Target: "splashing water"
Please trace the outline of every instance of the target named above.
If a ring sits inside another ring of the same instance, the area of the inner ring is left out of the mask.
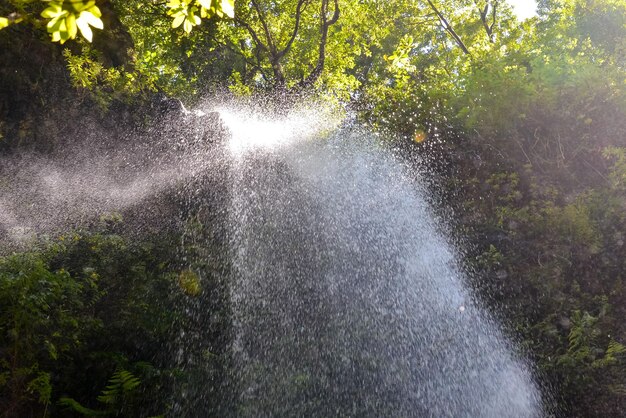
[[[222,110],[222,117],[232,134],[230,226],[233,273],[231,292],[235,338],[233,382],[239,395],[234,414],[241,416],[265,416],[532,417],[542,415],[540,395],[525,364],[515,356],[493,320],[474,303],[455,260],[455,252],[435,223],[432,209],[427,203],[424,190],[409,179],[406,169],[370,136],[354,128],[336,128],[329,134],[318,112],[303,113],[283,120]]]
[[[148,131],[119,137],[104,132],[96,126],[89,126],[88,132],[80,132],[76,138],[69,138],[67,144],[44,155],[26,151],[15,155],[0,156],[0,254],[17,242],[27,240],[39,235],[51,234],[87,224],[100,216],[140,206],[145,221],[150,221],[150,210],[154,218],[163,202],[158,197],[164,193],[183,188],[188,181],[218,168],[221,161],[216,155],[218,151],[208,130],[213,129],[219,137],[219,127],[211,117],[201,118],[182,113],[173,116]],[[154,224],[163,225],[160,218]]]
[[[279,118],[232,106],[224,106],[219,113],[231,134],[226,149],[204,139],[214,121],[183,119],[165,124],[173,128],[149,134],[144,140],[117,138],[114,146],[101,149],[80,144],[51,156],[20,155],[0,159],[0,242],[23,239],[31,234],[56,230],[106,212],[140,205],[144,214],[162,201],[154,197],[166,190],[181,190],[190,206],[214,205],[207,212],[229,213],[215,216],[223,223],[231,267],[229,280],[234,338],[232,344],[233,366],[225,388],[224,416],[334,416],[532,417],[542,415],[540,395],[524,362],[517,358],[493,319],[474,304],[457,263],[454,250],[438,227],[425,190],[413,180],[415,175],[368,134],[342,124],[341,119],[322,108],[295,110]],[[201,327],[197,336],[181,335],[181,341],[172,342],[173,364],[198,369],[198,363],[186,363],[185,346],[204,344]],[[185,415],[204,416],[215,411],[202,410],[203,399],[180,409]],[[177,396],[177,403],[194,396],[204,396],[200,395]],[[207,309],[198,300],[193,309]],[[96,138],[95,143],[106,143],[106,139]]]
[[[333,114],[327,109],[320,107],[313,112],[310,108],[298,109],[290,112],[286,115],[270,117],[251,111],[242,112],[232,108],[225,107],[216,109],[231,134],[227,144],[232,156],[239,157],[247,153],[262,150],[267,152],[289,146],[295,142],[322,135],[331,131],[340,123],[340,118]]]

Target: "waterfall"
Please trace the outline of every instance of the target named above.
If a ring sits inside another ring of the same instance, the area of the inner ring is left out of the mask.
[[[455,249],[439,224],[426,196],[427,190],[414,179],[421,177],[396,159],[375,137],[352,125],[326,121],[320,111],[301,111],[279,119],[233,110],[221,110],[221,116],[230,131],[229,230],[232,268],[231,299],[234,331],[232,379],[237,401],[232,413],[238,416],[475,417],[533,417],[542,415],[540,394],[528,369],[504,337],[495,320],[474,301],[458,263]]]
[[[167,396],[175,416],[458,417],[537,417],[543,415],[541,395],[526,364],[500,330],[500,326],[475,300],[467,287],[456,250],[429,200],[422,173],[393,155],[380,138],[314,105],[272,117],[242,106],[220,108],[221,123],[211,113],[175,115],[141,137],[85,140],[44,158],[28,154],[0,158],[0,172],[13,180],[0,187],[0,249],[10,252],[12,243],[27,242],[72,227],[85,228],[101,215],[122,210],[129,235],[183,230],[192,216],[202,228],[194,234],[182,231],[180,269],[196,269],[207,290],[178,305],[179,337],[162,348],[171,355],[172,368],[183,374]]]

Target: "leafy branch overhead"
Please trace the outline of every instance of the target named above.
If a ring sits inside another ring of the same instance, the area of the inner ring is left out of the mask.
[[[170,0],[166,5],[169,9],[168,14],[173,17],[172,28],[177,28],[182,25],[185,32],[190,33],[193,27],[200,24],[202,18],[209,18],[215,15],[222,17],[225,15],[231,18],[234,18],[234,0]]]
[[[104,25],[101,19],[102,13],[94,0],[39,0],[46,6],[40,14],[41,17],[47,20],[47,30],[53,42],[58,42],[62,44],[71,39],[75,39],[79,32],[84,39],[91,42],[93,38],[92,28],[103,29]],[[193,27],[200,24],[202,18],[210,18],[214,16],[223,17],[223,16],[234,17],[234,0],[170,0],[166,5],[168,15],[173,18],[172,28],[177,28],[182,25],[185,32],[190,33]],[[23,21],[27,17],[34,18],[30,16],[25,16],[16,11],[5,17],[0,16],[0,30]]]
[[[47,30],[50,34],[53,42],[59,42],[62,44],[68,40],[76,38],[78,30],[85,39],[91,42],[93,37],[91,26],[99,29],[103,29],[103,23],[101,19],[101,10],[95,5],[95,1],[82,2],[80,1],[51,1],[49,5],[41,14],[42,18],[50,19],[47,25]]]

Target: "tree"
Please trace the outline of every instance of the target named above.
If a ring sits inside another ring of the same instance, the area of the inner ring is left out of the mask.
[[[236,22],[247,30],[254,43],[254,55],[257,61],[257,66],[263,75],[267,78],[262,69],[261,64],[262,55],[265,54],[273,72],[273,81],[275,88],[281,89],[285,87],[285,75],[281,60],[288,53],[299,34],[301,22],[306,19],[312,17],[304,15],[308,8],[313,9],[317,2],[309,0],[297,0],[293,14],[293,28],[282,46],[279,42],[284,38],[284,33],[272,33],[272,21],[279,17],[282,10],[274,7],[270,4],[263,4],[256,0],[252,0],[251,5],[257,18],[252,20],[249,9],[241,14],[246,17],[237,17]],[[330,0],[320,0],[317,13],[319,17],[319,42],[317,58],[313,67],[308,76],[302,78],[299,84],[301,86],[310,86],[319,78],[324,67],[329,28],[338,21],[340,14],[340,8],[338,0],[334,0],[331,7]]]

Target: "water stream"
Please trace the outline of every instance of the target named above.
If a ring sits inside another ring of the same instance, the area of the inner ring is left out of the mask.
[[[530,417],[542,416],[541,398],[528,367],[501,333],[499,324],[477,305],[467,288],[457,252],[435,215],[419,173],[393,156],[378,138],[319,109],[305,109],[271,117],[237,106],[220,110],[221,119],[230,133],[222,145],[211,132],[216,123],[187,115],[141,141],[133,138],[107,142],[98,136],[90,144],[104,144],[102,149],[78,144],[46,158],[27,155],[1,161],[5,176],[14,179],[0,187],[0,242],[9,243],[60,230],[108,212],[133,208],[139,229],[163,228],[163,218],[170,219],[177,198],[158,198],[174,191],[191,206],[204,208],[221,224],[216,240],[225,242],[228,271],[218,278],[228,283],[232,321],[231,361],[222,394],[205,394],[202,383],[173,395],[180,416],[205,416],[214,412],[204,398],[223,396],[221,415],[253,417],[285,416],[352,417]],[[200,373],[202,359],[187,354],[205,350],[202,323],[212,320],[210,309],[198,298],[180,311],[199,319],[194,335],[184,333],[170,347],[176,368]],[[175,130],[188,124],[186,132]]]
[[[231,132],[231,201],[229,223],[234,274],[231,291],[235,336],[233,347],[238,398],[236,416],[261,416],[532,417],[541,415],[540,395],[525,364],[517,358],[493,319],[476,305],[466,287],[454,252],[425,197],[426,190],[413,180],[417,176],[389,153],[376,138],[352,126],[329,127],[313,112],[277,119],[222,110],[222,117]]]

